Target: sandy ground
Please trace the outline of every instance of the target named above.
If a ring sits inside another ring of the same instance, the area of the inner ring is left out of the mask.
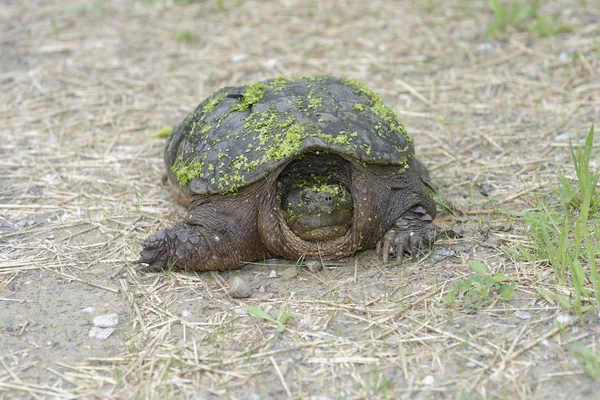
[[[560,333],[553,320],[563,311],[541,299],[540,290],[554,285],[551,268],[512,258],[506,250],[528,242],[522,218],[506,213],[531,209],[550,194],[560,168],[572,177],[567,140],[582,141],[592,123],[600,121],[600,5],[595,1],[556,0],[541,10],[574,27],[574,31],[541,39],[530,33],[513,31],[488,41],[483,34],[493,18],[485,1],[203,1],[187,3],[156,1],[4,1],[0,6],[0,369],[0,398],[230,398],[234,399],[479,398],[596,398],[600,385],[585,375],[566,345],[575,338],[594,351],[599,343],[599,319],[589,316]],[[428,165],[444,199],[460,211],[455,215],[442,212],[435,223],[460,234],[460,238],[440,238],[430,258],[385,266],[371,251],[312,272],[277,259],[225,273],[143,273],[136,265],[141,239],[181,218],[184,213],[161,184],[163,140],[150,136],[165,124],[177,125],[210,92],[225,85],[238,85],[278,76],[299,76],[328,74],[362,80],[390,104],[415,140],[417,155]],[[469,273],[468,260],[482,260],[493,273],[504,272],[516,283],[516,294],[510,302],[496,301],[473,314],[441,300],[450,287]],[[88,337],[95,317],[113,313],[120,317],[114,333],[104,341]],[[273,324],[248,314],[248,306],[257,306],[275,318],[278,309],[295,314],[280,334]],[[233,300],[225,290],[236,276],[248,282],[252,297]]]

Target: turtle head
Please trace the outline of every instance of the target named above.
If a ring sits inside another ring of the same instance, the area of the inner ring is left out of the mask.
[[[278,177],[277,184],[277,194],[283,219],[294,235],[303,240],[324,242],[343,237],[349,230],[354,216],[353,211],[353,199],[350,188],[352,167],[349,161],[334,153],[323,150],[317,150],[305,153],[289,163]]]
[[[290,229],[300,238],[309,241],[328,241],[343,236],[349,229],[353,216],[352,196],[345,186],[337,182],[325,181],[321,176],[313,176],[309,177],[301,177],[298,181],[294,182],[282,200],[283,215]]]

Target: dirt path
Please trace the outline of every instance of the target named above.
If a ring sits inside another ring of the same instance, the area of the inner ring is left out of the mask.
[[[487,41],[483,34],[493,17],[485,1],[216,1],[193,2],[151,1],[8,1],[0,5],[0,381],[0,398],[290,398],[595,398],[600,386],[587,376],[564,344],[576,338],[591,349],[600,344],[598,320],[589,319],[558,336],[554,321],[560,309],[540,299],[539,288],[552,283],[551,269],[514,259],[505,250],[527,242],[521,218],[493,212],[532,209],[556,181],[557,168],[569,169],[568,138],[583,139],[591,124],[600,122],[600,12],[593,2],[558,0],[542,8],[544,15],[560,14],[560,22],[574,26],[574,31],[541,39],[526,31]],[[462,234],[462,239],[440,239],[431,258],[401,265],[382,265],[371,252],[311,273],[278,260],[227,273],[147,274],[135,270],[141,239],[180,218],[183,212],[161,184],[163,142],[148,135],[166,124],[176,124],[214,89],[275,77],[328,74],[362,80],[390,104],[415,140],[418,155],[428,166],[446,201],[465,214],[442,214],[437,224]],[[468,259],[482,260],[494,273],[503,272],[516,280],[516,294],[509,303],[496,302],[472,315],[441,301],[451,284],[469,274]],[[120,317],[114,333],[104,341],[87,337],[96,316],[115,313]],[[280,334],[272,324],[249,315],[247,306],[257,306],[274,317],[278,309],[295,314]],[[254,295],[244,301],[230,298],[224,289],[235,276],[248,281]]]

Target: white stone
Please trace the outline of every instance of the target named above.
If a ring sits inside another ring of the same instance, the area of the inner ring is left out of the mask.
[[[570,132],[563,132],[555,136],[555,140],[558,141],[567,141],[569,140],[571,136]]]
[[[518,318],[524,320],[530,319],[531,318],[531,314],[527,312],[519,310],[518,310],[513,314]]]
[[[81,313],[88,314],[94,313],[96,310],[95,308],[90,306],[91,307],[87,307],[80,310]]]
[[[114,328],[103,328],[97,327],[95,326],[90,329],[88,337],[100,340],[104,340],[108,338],[115,330]]]
[[[275,270],[271,270],[269,277],[270,278],[276,278],[277,276],[277,274]]]
[[[247,59],[247,55],[245,54],[233,54],[230,58],[231,62],[233,63],[237,63],[243,61]]]
[[[274,59],[270,59],[265,61],[264,60],[263,64],[266,68],[271,69],[275,67],[278,63],[278,61]]]
[[[573,323],[575,320],[576,319],[572,316],[568,314],[559,314],[555,319],[555,320],[557,323],[562,325],[569,324]]]
[[[433,385],[434,381],[434,377],[430,375],[429,375],[425,377],[422,382],[425,385]]]
[[[104,328],[110,328],[116,326],[118,323],[118,318],[119,320],[118,314],[114,313],[110,314],[107,314],[98,316],[94,318],[93,323],[95,327]]]

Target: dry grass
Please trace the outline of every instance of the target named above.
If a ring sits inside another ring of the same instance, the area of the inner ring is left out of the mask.
[[[542,7],[545,14],[561,12],[561,21],[574,25],[574,32],[542,38],[514,31],[501,40],[486,41],[482,35],[492,18],[484,1],[429,1],[417,6],[408,1],[246,1],[239,7],[231,0],[224,12],[215,0],[173,5],[168,2],[33,1],[4,3],[0,8],[0,130],[0,397],[66,398],[441,398],[594,398],[600,386],[585,375],[565,345],[576,338],[593,350],[599,342],[598,321],[589,319],[559,332],[553,321],[560,310],[540,299],[539,289],[554,284],[550,269],[510,258],[497,246],[527,245],[521,220],[496,212],[532,209],[556,181],[557,168],[568,168],[567,138],[583,139],[591,124],[600,120],[600,27],[594,2],[558,0]],[[313,273],[303,270],[294,277],[290,265],[252,265],[230,273],[146,274],[135,271],[140,240],[183,215],[161,184],[162,142],[148,136],[166,123],[177,124],[198,102],[220,86],[241,84],[274,76],[330,74],[363,80],[392,106],[416,141],[419,158],[426,162],[447,200],[465,213],[459,216],[442,215],[437,224],[463,232],[464,239],[441,240],[435,248],[455,252],[440,263],[427,259],[397,267],[382,265],[371,253]],[[497,302],[471,315],[440,301],[452,283],[468,274],[467,259],[483,260],[494,272],[505,272],[517,281],[517,293],[509,303]],[[92,305],[98,314],[118,312],[122,318],[116,333],[104,342],[87,338],[91,317],[79,311]],[[271,324],[244,312],[249,304],[275,315],[277,308],[295,314],[282,334]],[[256,292],[244,301],[230,298],[224,289],[236,275],[245,278]],[[525,322],[514,315],[517,310],[530,312],[532,318]],[[281,276],[268,278],[272,268]]]

